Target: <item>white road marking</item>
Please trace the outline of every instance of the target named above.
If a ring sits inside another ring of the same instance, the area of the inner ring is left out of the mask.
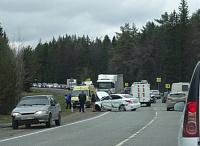
[[[99,118],[109,113],[110,112],[107,112],[103,114],[95,117],[83,120],[72,123],[71,123],[64,125],[56,127],[43,130],[36,132],[30,133],[28,134],[15,137],[2,140],[0,140],[0,143],[3,142],[11,140],[20,138],[33,135],[44,132],[56,129],[69,126],[84,122],[95,119]]]
[[[154,109],[156,113],[156,114],[153,120],[152,120],[146,125],[138,131],[123,141],[116,145],[117,146],[121,146],[122,145],[126,142],[133,138],[143,130],[153,123],[156,119],[158,114],[155,108]]]

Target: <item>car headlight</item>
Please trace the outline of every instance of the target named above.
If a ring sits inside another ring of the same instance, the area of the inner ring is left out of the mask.
[[[13,116],[19,116],[21,114],[17,112],[15,113],[10,114]]]
[[[42,111],[38,111],[34,114],[47,114],[47,111],[45,110],[40,110]]]

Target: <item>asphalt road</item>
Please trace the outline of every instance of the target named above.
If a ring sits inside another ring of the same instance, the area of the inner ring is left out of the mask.
[[[84,146],[119,146],[123,145],[140,146],[177,146],[177,138],[179,126],[179,120],[182,112],[170,111],[166,111],[166,105],[159,100],[158,99],[156,104],[154,104],[150,107],[143,106],[135,111],[130,111],[120,112],[116,111],[106,112],[101,112],[101,114],[95,117],[88,119],[71,123],[57,127],[46,129],[39,129],[31,133],[28,133],[24,135],[19,135],[15,137],[9,137],[4,139],[0,139],[0,145],[3,146],[25,146],[29,145],[40,146],[79,146],[79,145]]]

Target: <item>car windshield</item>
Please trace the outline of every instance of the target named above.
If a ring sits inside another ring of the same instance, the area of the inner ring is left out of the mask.
[[[129,95],[125,95],[122,97],[129,98],[133,98],[133,96]]]
[[[99,85],[99,89],[111,89],[112,87],[111,83],[109,82],[99,82],[98,85],[99,83],[98,87]]]
[[[45,96],[34,96],[36,97],[32,96],[30,97],[23,97],[19,103],[18,102],[18,106],[34,105],[49,105],[49,102],[47,97]]]
[[[72,97],[78,97],[80,93],[81,95],[82,91],[82,90],[76,90],[72,92]],[[88,95],[88,90],[83,90],[85,94],[86,94],[87,97]]]
[[[170,97],[177,97],[177,98],[181,97],[185,97],[187,95],[183,94],[170,94]]]

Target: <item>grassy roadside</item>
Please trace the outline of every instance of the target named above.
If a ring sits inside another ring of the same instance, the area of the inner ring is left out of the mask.
[[[71,114],[71,110],[70,109],[66,110],[65,107],[66,109],[66,103],[64,98],[62,97],[64,96],[61,96],[53,94],[56,99],[57,99],[60,104],[61,108],[61,116],[67,116],[65,115]],[[52,96],[52,93],[48,92],[35,89],[33,89],[33,92],[29,93],[23,93],[22,92],[21,97],[25,96],[34,95],[47,95],[51,94]],[[11,122],[11,115],[0,115],[0,124],[12,123]],[[77,111],[77,109],[74,109],[74,111]]]

